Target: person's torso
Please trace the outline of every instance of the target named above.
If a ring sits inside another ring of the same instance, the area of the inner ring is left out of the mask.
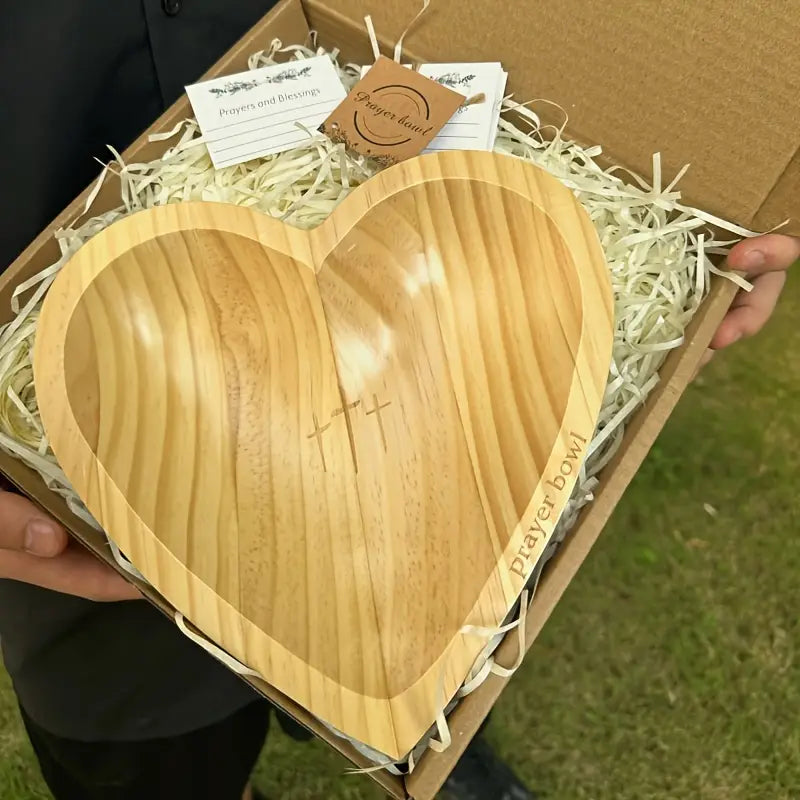
[[[33,4],[18,2],[5,10],[0,37],[0,107],[4,123],[0,128],[0,183],[0,271],[4,268],[99,172],[94,157],[108,159],[107,143],[122,150],[242,35],[275,3],[270,0],[47,0]],[[6,663],[22,703],[35,722],[61,736],[86,740],[149,738],[176,734],[212,723],[253,699],[253,690],[182,636],[174,624],[145,602],[98,604],[0,579],[0,638]]]

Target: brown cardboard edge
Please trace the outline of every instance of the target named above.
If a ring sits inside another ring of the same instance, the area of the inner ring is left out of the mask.
[[[336,9],[326,0],[301,0],[310,27],[318,33],[320,44],[327,48],[336,47],[342,49],[343,42],[347,41],[347,50],[343,54],[345,60],[360,64],[369,64],[375,60],[365,23],[361,20],[354,21]],[[393,56],[386,37],[379,37],[382,53],[388,57]]]
[[[788,218],[788,224],[781,228],[778,232],[800,236],[800,147],[793,156],[764,200],[754,217],[752,225],[758,230],[769,230],[784,223]]]
[[[612,461],[602,471],[611,477],[602,483],[594,500],[584,511],[577,523],[544,571],[526,620],[525,647],[529,650],[591,549],[694,375],[713,335],[728,310],[738,288],[732,282],[721,278],[716,284],[704,304],[687,329],[685,345],[670,354],[660,372],[660,384],[636,414],[628,427],[623,445]],[[427,753],[420,760],[414,773],[405,780],[410,796],[416,800],[432,800],[503,690],[511,679],[491,675],[486,682],[455,709],[449,720],[453,744],[445,753]],[[517,636],[507,636],[497,651],[496,658],[499,664],[514,664],[519,653]]]

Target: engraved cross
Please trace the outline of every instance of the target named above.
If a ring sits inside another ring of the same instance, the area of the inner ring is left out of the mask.
[[[375,393],[372,396],[374,407],[366,412],[367,415],[375,414],[379,427],[384,450],[387,451],[387,444],[383,422],[381,414],[382,410],[390,405],[392,401],[388,401],[381,405]]]
[[[358,464],[351,418],[350,413],[351,410],[357,408],[361,401],[357,400],[352,403],[348,404],[343,396],[345,403],[343,407],[333,412],[332,417],[344,414],[352,456],[356,473],[358,472]]]
[[[322,435],[330,426],[330,422],[321,428],[315,413],[312,416],[315,430],[312,433],[307,435],[307,439],[316,438],[322,461],[324,471],[327,471],[324,449],[322,441]]]

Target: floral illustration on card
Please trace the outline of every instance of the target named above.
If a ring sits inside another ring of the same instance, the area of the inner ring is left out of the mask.
[[[462,89],[469,90],[473,80],[477,77],[474,74],[462,75],[456,72],[449,72],[435,79],[437,83],[453,89]]]
[[[243,80],[234,80],[228,81],[220,87],[213,87],[209,88],[209,92],[218,98],[235,94],[255,88],[259,86],[274,84],[280,84],[286,81],[299,80],[297,79],[308,77],[311,71],[311,67],[307,66],[302,68],[289,67],[272,76],[261,79]]]
[[[335,144],[343,144],[346,150],[356,152],[362,152],[361,148],[354,145],[347,133],[337,122],[330,123],[326,122],[319,127],[319,131],[325,135]],[[384,168],[391,166],[397,163],[397,158],[389,154],[374,154],[368,150],[363,154],[374,161],[379,167]]]

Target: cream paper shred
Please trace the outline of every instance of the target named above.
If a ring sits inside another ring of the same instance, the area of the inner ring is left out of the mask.
[[[547,170],[573,191],[594,223],[607,260],[615,299],[615,327],[613,357],[598,425],[575,489],[535,574],[577,521],[580,510],[592,500],[601,472],[620,446],[628,421],[658,383],[658,371],[670,350],[681,346],[687,325],[708,293],[711,274],[723,274],[748,290],[747,281],[713,267],[708,255],[723,255],[737,239],[756,234],[682,204],[676,187],[686,168],[664,186],[659,154],[654,155],[652,182],[619,168],[605,170],[596,162],[602,148],[582,146],[564,136],[566,122],[559,128],[542,125],[530,105],[505,99],[494,151],[527,160]],[[161,158],[148,163],[126,163],[112,147],[113,160],[105,165],[80,218],[54,233],[62,252],[58,261],[16,288],[11,302],[15,318],[0,329],[0,447],[39,473],[49,488],[65,498],[72,512],[99,528],[69,484],[50,448],[41,422],[34,389],[31,357],[41,300],[60,269],[87,240],[125,215],[153,206],[192,200],[215,201],[250,207],[302,229],[309,229],[324,221],[351,190],[377,173],[377,165],[310,130],[307,142],[289,151],[215,171],[196,122],[187,118],[171,130],[150,137],[155,141],[174,141]],[[358,80],[361,66],[338,64],[338,52],[297,45],[285,47],[276,39],[269,49],[249,58],[250,70],[287,60],[328,54],[347,90]],[[493,673],[507,675],[517,667],[505,669],[493,662],[492,653],[507,632],[524,630],[524,604],[521,618],[491,631],[466,630],[464,635],[485,635],[488,643],[457,696],[462,698]],[[86,219],[94,198],[113,172],[120,184],[120,204],[116,209]],[[431,735],[412,753],[404,768],[407,772],[426,745],[441,750],[449,739],[445,717],[457,700],[442,711],[437,726],[438,740]],[[242,675],[254,672],[208,641],[202,646]],[[380,767],[399,770],[383,756],[356,742],[356,746]],[[108,543],[115,558],[132,577],[144,580],[113,543]],[[196,641],[205,641],[189,631],[180,615],[176,619],[181,630]],[[727,231],[733,238],[719,240],[714,229]]]

